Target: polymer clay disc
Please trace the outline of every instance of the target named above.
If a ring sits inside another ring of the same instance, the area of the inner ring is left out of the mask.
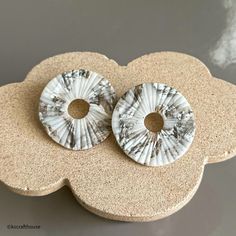
[[[56,142],[69,149],[78,150],[83,150],[88,149],[100,143],[107,138],[111,131],[111,117],[114,106],[115,106],[116,98],[115,92],[109,81],[103,78],[103,76],[91,71],[81,69],[79,70],[74,70],[60,74],[49,82],[43,91],[40,99],[39,110],[39,118],[46,130],[49,136]],[[88,111],[85,117],[78,119],[73,118],[69,113],[68,110],[70,104],[77,99],[79,99],[87,103],[89,107]]]
[[[164,84],[152,83],[145,83],[134,87],[126,92],[119,100],[114,110],[112,117],[112,129],[118,143],[124,152],[135,161],[141,164],[149,166],[160,166],[172,163],[173,162],[185,154],[189,148],[194,138],[195,130],[195,126],[194,115],[189,103],[183,95],[175,89]],[[161,116],[163,120],[163,128],[158,132],[153,132],[147,129],[144,122],[146,116],[154,112],[158,112]]]

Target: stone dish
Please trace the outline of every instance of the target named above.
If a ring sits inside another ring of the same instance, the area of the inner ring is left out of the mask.
[[[154,53],[137,58],[126,66],[120,66],[114,61],[98,53],[84,52],[74,52],[60,55],[49,58],[40,63],[31,70],[23,82],[10,84],[0,87],[0,120],[0,127],[1,131],[0,140],[0,180],[14,192],[29,196],[39,196],[51,193],[66,185],[70,188],[77,200],[89,211],[106,218],[124,221],[150,221],[159,219],[170,215],[177,211],[190,201],[198,188],[202,178],[205,165],[209,163],[219,162],[233,157],[236,153],[236,86],[227,82],[213,77],[206,66],[196,58],[185,54],[173,52],[166,52]],[[102,75],[111,83],[115,90],[118,98],[123,95],[125,91],[139,84],[156,82],[166,84],[178,90],[188,101],[195,115],[196,129],[195,137],[191,147],[186,154],[171,164],[157,167],[147,167],[139,164],[127,157],[117,144],[112,134],[103,142],[86,151],[78,152],[64,148],[54,142],[46,133],[38,118],[38,107],[40,95],[48,82],[57,75],[75,68],[82,68],[96,72]]]

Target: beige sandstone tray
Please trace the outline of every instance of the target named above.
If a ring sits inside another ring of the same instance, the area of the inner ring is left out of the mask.
[[[5,85],[0,88],[0,117],[1,121],[0,126],[1,131],[0,140],[0,180],[14,192],[29,196],[39,196],[51,193],[65,185],[69,186],[79,203],[92,212],[106,218],[124,221],[152,221],[168,216],[183,207],[192,197],[200,184],[205,164],[223,161],[236,155],[236,86],[219,79],[213,78],[206,66],[196,58],[181,53],[169,52],[155,53],[143,56],[131,62],[126,66],[122,66],[100,54],[87,52],[74,52],[55,56],[45,60],[33,68],[27,76],[24,82]],[[117,145],[112,134],[102,143],[86,151],[73,151],[65,149],[51,140],[44,130],[38,118],[38,105],[41,92],[50,79],[62,72],[79,68],[83,68],[98,72],[108,79],[120,97],[127,89],[144,82],[160,82],[176,88],[185,96],[191,105],[195,114],[197,128],[194,141],[187,154],[172,164],[160,167],[146,167],[136,163],[128,158]]]

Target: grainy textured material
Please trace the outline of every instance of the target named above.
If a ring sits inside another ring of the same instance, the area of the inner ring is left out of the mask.
[[[213,78],[205,65],[195,58],[184,54],[169,52],[155,53],[141,57],[129,63],[127,67],[117,65],[117,63],[97,53],[85,53],[68,53],[47,59],[35,67],[28,75],[24,82],[6,85],[0,89],[0,104],[2,108],[0,112],[1,124],[0,147],[0,180],[15,192],[26,195],[44,195],[55,191],[65,184],[70,186],[74,195],[83,206],[98,215],[112,219],[127,221],[146,221],[155,220],[170,215],[185,205],[192,197],[198,188],[203,174],[204,166],[207,162],[218,162],[229,158],[236,154],[236,125],[235,121],[236,111],[236,86],[218,79]],[[167,84],[181,92],[188,100],[194,112],[196,120],[196,132],[194,141],[188,152],[181,158],[169,165],[153,168],[140,165],[129,159],[118,146],[113,135],[100,144],[91,149],[81,152],[77,152],[65,149],[53,142],[46,134],[38,118],[38,105],[41,92],[50,79],[61,73],[76,68],[83,68],[97,72],[109,80],[119,96],[131,87],[144,82],[155,82]]]

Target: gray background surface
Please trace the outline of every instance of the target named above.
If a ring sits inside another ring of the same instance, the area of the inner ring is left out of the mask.
[[[139,0],[134,1],[128,0],[102,0],[98,1],[84,0],[43,0],[39,1],[33,0],[0,0],[0,85],[23,80],[26,74],[33,66],[49,56],[70,51],[96,51],[106,55],[124,65],[133,59],[147,53],[156,51],[171,50],[188,53],[201,59],[210,69],[215,76],[236,84],[235,74],[236,70],[236,38],[236,1],[232,0]],[[0,235],[96,235],[127,235],[134,236],[148,235],[203,236],[207,235],[216,236],[223,235],[227,236],[236,235],[236,158],[222,163],[207,166],[203,180],[198,191],[190,203],[178,212],[167,218],[152,223],[131,223],[115,222],[103,219],[88,212],[80,206],[66,187],[50,195],[43,197],[24,197],[11,192],[2,184],[0,184]],[[7,230],[7,224],[22,224],[41,225],[41,230]]]

